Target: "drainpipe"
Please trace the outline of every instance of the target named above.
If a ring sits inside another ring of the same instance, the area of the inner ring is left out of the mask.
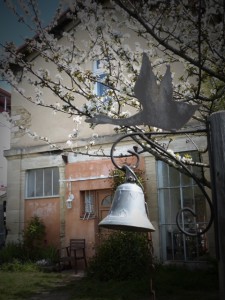
[[[19,182],[19,209],[18,224],[19,222],[18,229],[18,238],[20,243],[21,241],[21,216],[22,202],[21,204],[22,198],[22,157],[23,159],[22,149],[20,149],[20,161],[19,174],[20,172],[19,177],[20,175]]]

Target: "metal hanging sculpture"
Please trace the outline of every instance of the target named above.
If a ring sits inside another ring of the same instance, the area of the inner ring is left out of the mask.
[[[144,142],[153,149],[158,149],[156,150],[165,155],[170,159],[175,161],[177,165],[180,165],[186,173],[188,175],[195,181],[208,203],[210,215],[209,220],[204,229],[199,230],[198,226],[190,232],[191,231],[186,230],[182,223],[182,214],[187,213],[191,214],[195,219],[197,216],[194,210],[188,207],[184,207],[177,212],[176,223],[180,231],[186,235],[191,236],[199,236],[205,234],[210,229],[214,219],[213,206],[210,198],[199,180],[192,171],[188,168],[178,159],[168,152],[161,146],[149,138],[153,133],[142,133],[134,132],[122,136],[113,143],[110,154],[112,162],[117,169],[123,170],[126,174],[126,183],[119,186],[115,194],[109,215],[98,224],[98,225],[106,228],[123,230],[140,231],[154,231],[155,229],[149,220],[147,220],[148,216],[148,211],[144,212],[143,206],[144,202],[144,199],[139,191],[131,185],[138,183],[142,187],[135,174],[128,165],[119,166],[115,161],[114,152],[118,144],[124,139],[131,138],[140,146],[139,150],[135,146],[135,151],[128,150],[129,155],[135,156],[137,160],[133,168],[137,168],[139,164],[140,155],[146,151],[143,147],[143,142]],[[136,210],[140,216],[137,219],[135,216]],[[139,220],[142,216],[143,221]],[[136,204],[134,199],[138,200]],[[128,186],[127,182],[131,182]],[[130,196],[131,192],[134,195]]]
[[[141,69],[134,87],[134,94],[141,104],[142,107],[140,112],[130,117],[121,119],[116,119],[100,114],[85,121],[89,123],[102,124],[113,124],[123,126],[148,125],[170,131],[174,131],[180,129],[192,116],[200,105],[193,105],[173,100],[173,93],[172,78],[169,65],[159,85],[157,83],[157,79],[153,72],[151,64],[146,53],[143,53]]]
[[[116,168],[122,170],[127,173],[132,174],[131,178],[132,184],[128,178],[128,175],[126,183],[121,185],[117,188],[109,215],[100,222],[99,226],[113,229],[117,229],[141,231],[153,231],[155,230],[147,216],[147,212],[144,208],[145,204],[143,193],[139,191],[140,187],[136,186],[137,178],[131,169],[127,165],[123,166],[118,166],[115,161],[114,156],[114,151],[116,146],[120,141],[129,137],[133,139],[142,149],[138,151],[128,151],[131,155],[135,155],[137,159],[136,167],[138,166],[139,160],[139,154],[143,153],[147,151],[143,146],[143,142],[153,149],[172,160],[178,165],[182,167],[186,174],[192,177],[204,195],[208,204],[211,213],[209,221],[205,228],[199,232],[197,227],[195,232],[188,232],[181,224],[180,220],[183,214],[189,212],[193,217],[197,217],[195,211],[187,207],[182,208],[177,214],[176,221],[179,230],[186,235],[193,236],[198,236],[208,231],[212,224],[214,216],[213,211],[213,206],[209,197],[200,181],[182,162],[165,150],[165,149],[148,137],[155,133],[152,132],[148,133],[135,132],[124,135],[115,141],[111,149],[111,159]],[[200,105],[193,105],[173,100],[172,78],[169,65],[159,85],[153,72],[148,56],[144,52],[140,73],[134,87],[134,95],[140,101],[142,108],[140,112],[128,118],[118,119],[114,119],[100,114],[85,121],[89,123],[102,124],[113,124],[123,126],[148,125],[163,129],[170,132],[162,132],[162,134],[180,134],[188,132],[177,132],[177,130],[183,127],[193,115]],[[139,218],[134,217],[136,210],[139,214]],[[139,200],[135,204],[135,198]],[[195,132],[206,131],[204,130],[199,130]],[[134,198],[130,195],[135,194]]]

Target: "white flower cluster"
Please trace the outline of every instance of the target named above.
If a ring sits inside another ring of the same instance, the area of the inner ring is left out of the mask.
[[[167,149],[167,152],[177,160],[187,164],[193,163],[192,157],[188,154],[186,154],[183,156],[182,156],[178,153],[176,153],[172,150],[171,149]]]
[[[94,146],[96,142],[97,137],[98,139],[98,134],[97,133],[93,133],[92,136],[92,137],[89,142],[89,145],[87,146],[86,147],[87,150],[89,150],[91,146]]]
[[[36,87],[34,91],[35,91],[35,102],[38,106],[39,105],[44,103],[43,98],[43,91],[39,88]]]

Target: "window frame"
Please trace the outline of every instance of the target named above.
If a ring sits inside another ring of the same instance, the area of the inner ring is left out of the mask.
[[[159,230],[161,245],[161,259],[164,261],[181,261],[190,262],[198,260],[202,256],[201,252],[207,251],[207,238],[206,234],[200,237],[194,237],[186,236],[178,230],[175,219],[177,211],[187,205],[188,200],[192,206],[198,210],[198,206],[204,204],[204,210],[203,214],[207,215],[206,202],[205,198],[198,189],[198,186],[193,178],[187,179],[184,174],[182,174],[178,171],[173,169],[165,163],[161,161],[157,161],[157,186],[158,196],[159,218]],[[199,220],[195,220],[195,225],[200,224],[204,225],[208,223],[201,221],[202,217],[201,215]],[[200,158],[198,151],[191,151],[190,154]],[[192,195],[192,197],[187,198],[187,192]],[[201,168],[199,176],[202,175],[203,170]],[[190,244],[192,247],[192,253],[190,253]],[[184,224],[187,224],[187,220],[183,220]],[[191,166],[189,168],[197,168]],[[173,174],[174,178],[170,178]]]
[[[28,199],[50,198],[59,197],[59,168],[57,167],[48,167],[44,168],[30,169],[26,171],[25,188],[25,198]],[[37,173],[39,172],[42,171],[42,182],[40,183],[39,184],[42,190],[42,194],[41,195],[37,195]],[[47,195],[46,192],[46,183],[47,179],[49,182],[49,177],[46,177],[46,172],[48,171],[51,170],[51,176],[50,180],[51,184],[51,193]],[[30,191],[29,190],[29,180],[33,181],[33,190],[34,196],[29,195]],[[57,171],[56,178],[54,178],[55,176],[55,172],[53,171]],[[54,193],[56,189],[57,187],[58,193]],[[28,176],[34,176],[34,178],[33,179]],[[54,185],[57,184],[56,186]]]
[[[108,87],[101,83],[101,79],[103,81],[106,76],[106,75],[102,69],[97,65],[101,63],[101,60],[97,60],[93,62],[93,70],[95,75],[101,77],[99,76],[104,76],[99,80],[98,78],[98,82],[95,83],[94,88],[94,92],[98,97],[102,97],[106,99],[104,100],[107,101],[109,97],[105,95],[105,94],[108,89]],[[101,92],[101,91],[101,86],[103,90],[103,92]]]

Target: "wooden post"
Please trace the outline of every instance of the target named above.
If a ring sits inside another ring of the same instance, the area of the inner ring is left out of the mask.
[[[217,251],[219,272],[220,296],[220,300],[225,300],[225,111],[221,111],[212,114],[209,118],[209,142],[210,158],[211,178],[213,186],[213,202],[215,209],[215,231]]]

